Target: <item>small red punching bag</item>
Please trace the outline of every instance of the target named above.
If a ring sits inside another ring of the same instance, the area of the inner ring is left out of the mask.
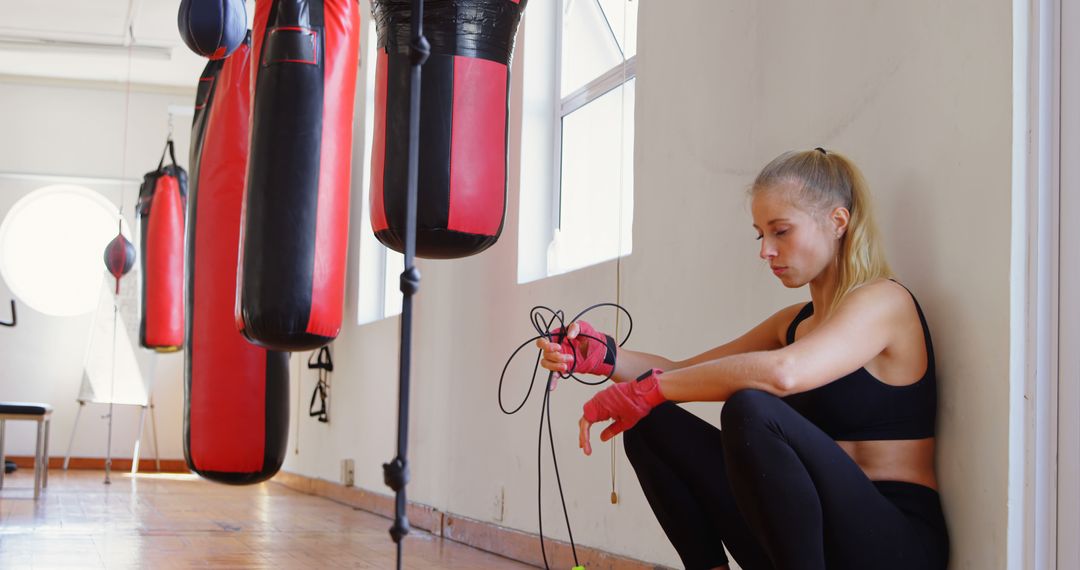
[[[527,0],[461,0],[425,3],[423,30],[431,45],[431,55],[422,67],[416,256],[430,258],[456,258],[475,254],[493,245],[501,234],[506,198],[509,70],[515,34]],[[409,108],[410,0],[372,0],[378,36],[378,58],[376,70],[375,116],[371,188],[371,224],[377,238],[388,247],[400,252],[404,250]]]
[[[184,446],[185,459],[190,470],[208,479],[231,484],[257,483],[276,474],[286,455],[288,419],[288,355],[253,346],[236,330],[234,315],[242,197],[247,160],[250,101],[250,39],[246,40],[215,70],[211,60],[203,77],[213,73],[216,84],[193,121],[192,168],[188,246]]]
[[[245,191],[237,298],[237,326],[255,344],[274,350],[307,350],[321,346],[338,336],[342,323],[348,226],[353,112],[359,43],[359,9],[356,0],[257,0],[252,54],[253,84],[248,176]]]
[[[169,138],[157,169],[146,174],[140,189],[137,210],[141,230],[142,316],[140,323],[140,345],[161,352],[172,352],[182,348],[184,331],[183,294],[183,251],[187,182],[187,174],[176,162],[173,141]],[[172,164],[164,164],[166,155],[171,156]]]

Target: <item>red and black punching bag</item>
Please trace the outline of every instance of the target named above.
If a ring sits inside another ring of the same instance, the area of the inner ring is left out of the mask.
[[[191,165],[198,164],[198,175],[191,180],[188,251],[184,453],[188,468],[204,477],[225,483],[242,484],[259,482],[275,475],[286,454],[288,420],[288,355],[250,345],[235,328],[234,313],[242,199],[247,160],[250,99],[250,40],[244,41],[217,72],[216,86],[203,108],[205,113],[193,123],[193,141],[201,138],[200,145],[193,145]]]
[[[506,200],[509,69],[516,31],[527,0],[459,0],[452,2],[427,2],[424,9],[424,32],[431,45],[431,54],[422,70],[417,215],[416,256],[430,258],[458,258],[478,253],[494,244],[502,231]],[[409,0],[372,0],[378,38],[378,58],[376,71],[375,116],[370,203],[372,227],[377,238],[389,248],[404,252],[408,143],[410,69],[409,52],[411,7]]]
[[[251,132],[237,295],[237,325],[251,342],[275,350],[306,350],[322,346],[337,336],[342,323],[348,226],[353,109],[359,46],[359,10],[356,0],[257,0],[253,41],[253,88]]]
[[[140,221],[141,239],[140,264],[142,272],[142,317],[140,323],[140,345],[161,352],[172,352],[182,348],[184,335],[183,278],[184,227],[187,190],[187,174],[176,162],[173,142],[169,138],[157,169],[144,175],[137,206],[137,215]],[[172,160],[171,164],[164,163],[167,154]]]

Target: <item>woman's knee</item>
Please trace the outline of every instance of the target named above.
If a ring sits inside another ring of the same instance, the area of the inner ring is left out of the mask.
[[[776,396],[760,390],[752,389],[744,389],[736,392],[726,400],[721,411],[721,428],[724,433],[730,430],[739,430],[767,419],[774,415],[778,405],[783,405],[783,401]]]

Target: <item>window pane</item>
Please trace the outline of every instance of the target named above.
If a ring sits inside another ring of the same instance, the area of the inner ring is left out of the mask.
[[[635,82],[633,78],[624,85],[611,91],[563,118],[560,222],[555,241],[549,252],[549,272],[556,273],[568,271],[630,253],[633,208],[634,88]]]
[[[400,274],[403,270],[403,256],[387,248],[378,241],[371,228],[370,213],[371,156],[373,145],[375,115],[374,103],[375,99],[376,29],[372,21],[368,27],[367,51],[363,61],[365,74],[362,78],[358,77],[358,90],[362,89],[364,94],[364,137],[361,181],[362,191],[361,200],[362,206],[360,236],[358,289],[358,324],[365,324],[401,313],[402,295],[398,283]]]
[[[40,188],[18,200],[11,208],[0,226],[0,273],[12,292],[21,302],[42,313],[55,316],[73,316],[90,312],[96,307],[104,267],[103,252],[118,230],[117,207],[95,191],[79,186],[59,184]],[[0,309],[0,318],[7,319],[7,298]],[[124,223],[124,235],[137,244],[138,240],[132,238]]]
[[[623,61],[620,49],[596,0],[563,0],[561,83],[561,97],[565,97]]]
[[[639,0],[598,0],[610,24],[612,32],[624,54],[625,59],[629,59],[636,54],[637,24],[637,12]]]
[[[375,27],[372,22],[368,27],[367,49],[362,59],[363,75],[358,77],[357,89],[363,93],[363,138],[360,181],[362,212],[360,218],[359,238],[358,291],[358,324],[364,324],[376,321],[383,317],[384,298],[383,291],[383,270],[385,263],[384,248],[374,236],[370,220],[370,193],[371,159],[374,130],[375,73],[376,51],[374,37]]]
[[[384,317],[390,317],[402,313],[403,297],[400,287],[400,281],[401,275],[404,271],[404,255],[383,246],[386,254],[384,269]]]

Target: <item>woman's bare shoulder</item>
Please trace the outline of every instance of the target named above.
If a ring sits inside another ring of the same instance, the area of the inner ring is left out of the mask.
[[[904,320],[907,316],[915,314],[915,306],[912,295],[907,288],[894,279],[879,278],[864,284],[853,290],[842,303],[861,306],[865,308],[874,307],[874,313],[890,320]]]
[[[859,295],[863,298],[874,297],[884,300],[896,296],[902,295],[907,296],[908,294],[906,288],[897,281],[892,278],[878,278],[862,284],[852,289],[849,295]]]

